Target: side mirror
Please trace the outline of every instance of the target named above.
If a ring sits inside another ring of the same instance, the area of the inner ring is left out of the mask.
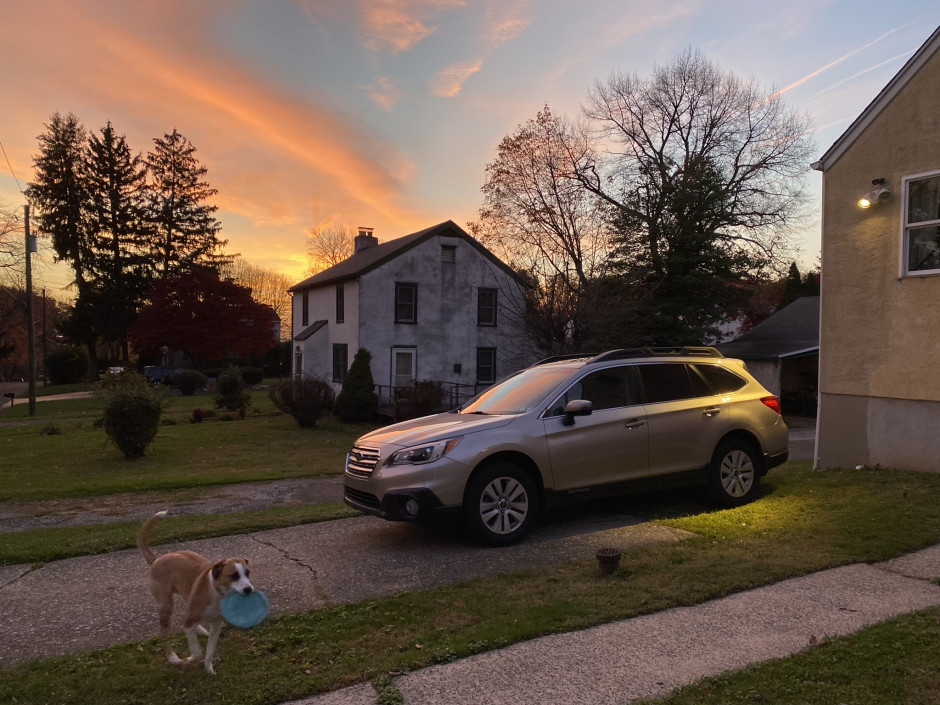
[[[562,424],[566,426],[570,426],[574,424],[574,417],[579,416],[586,416],[591,414],[593,409],[593,405],[591,401],[579,399],[568,402],[565,407],[565,414],[562,420]]]

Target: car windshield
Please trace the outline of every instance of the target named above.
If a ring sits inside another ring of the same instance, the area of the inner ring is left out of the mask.
[[[459,411],[464,414],[483,414],[504,415],[525,413],[535,408],[561,383],[571,375],[573,370],[569,365],[561,366],[551,364],[526,369],[490,387],[474,398]]]

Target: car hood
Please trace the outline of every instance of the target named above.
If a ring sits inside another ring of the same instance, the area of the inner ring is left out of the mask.
[[[398,423],[369,433],[359,438],[356,445],[383,445],[388,444],[405,447],[434,441],[454,436],[461,436],[480,431],[501,427],[509,424],[517,417],[513,415],[495,415],[461,414],[449,412]]]

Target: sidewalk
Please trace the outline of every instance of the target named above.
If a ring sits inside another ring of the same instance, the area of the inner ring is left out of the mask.
[[[940,578],[940,544],[931,548],[879,565],[855,564],[801,577],[698,605],[607,624],[579,632],[548,636],[398,677],[394,682],[404,696],[404,705],[502,705],[510,700],[516,705],[624,704],[640,698],[660,697],[695,680],[770,659],[793,655],[824,638],[849,634],[867,626],[920,609],[940,605],[940,586],[928,581]],[[287,705],[374,705],[377,693],[366,683],[335,692],[292,702]]]

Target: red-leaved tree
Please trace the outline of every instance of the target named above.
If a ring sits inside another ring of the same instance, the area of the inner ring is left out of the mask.
[[[233,356],[246,360],[263,355],[276,345],[275,314],[271,308],[253,300],[250,289],[222,279],[212,269],[196,268],[183,276],[166,278],[151,292],[149,299],[129,333],[129,338],[135,351],[143,355],[157,355],[163,346],[183,351],[194,364],[215,363]]]

